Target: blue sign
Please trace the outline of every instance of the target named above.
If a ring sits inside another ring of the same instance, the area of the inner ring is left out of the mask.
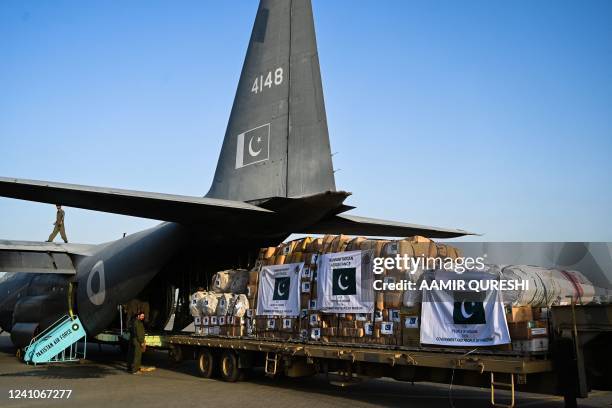
[[[40,363],[48,362],[54,357],[70,346],[86,336],[86,334],[78,317],[72,319],[67,319],[31,345],[26,349],[25,362]]]

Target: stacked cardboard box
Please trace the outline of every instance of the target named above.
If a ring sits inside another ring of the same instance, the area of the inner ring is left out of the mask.
[[[284,328],[282,319],[263,316],[256,316],[255,335],[268,338],[298,338],[328,342],[357,343],[419,346],[419,325],[420,305],[405,302],[404,291],[380,291],[375,294],[375,311],[370,314],[341,314],[321,313],[317,306],[317,260],[321,254],[360,250],[372,250],[375,257],[402,255],[446,258],[450,257],[454,259],[460,255],[458,250],[450,246],[437,244],[427,238],[415,237],[397,241],[370,239],[359,237],[352,238],[344,235],[327,235],[321,238],[304,238],[261,250],[256,265],[256,269],[264,265],[275,265],[301,262],[305,263],[300,284],[300,299],[301,313],[297,320]],[[405,270],[387,270],[383,278],[387,282],[398,282],[403,279],[414,280],[419,276],[412,276]],[[256,304],[257,285],[249,283],[249,299],[252,304]]]
[[[548,325],[548,308],[534,308],[530,306],[520,306],[518,307],[508,307],[506,315],[510,336],[512,340],[512,349],[516,351],[527,352],[544,352],[548,350],[548,342],[549,338]]]
[[[373,344],[399,346],[420,346],[420,317],[421,307],[417,292],[408,292],[393,290],[375,292],[374,312],[369,314],[342,313],[321,313],[317,303],[317,263],[321,254],[360,250],[371,250],[374,257],[394,257],[398,255],[412,257],[427,257],[441,259],[455,259],[461,255],[457,249],[451,246],[439,244],[423,237],[415,237],[394,241],[367,239],[363,237],[352,238],[344,235],[327,235],[320,238],[308,237],[284,243],[278,246],[261,249],[254,268],[248,272],[241,271],[241,279],[218,275],[213,278],[213,286],[216,290],[243,289],[250,308],[240,317],[225,313],[201,317],[202,334],[237,336],[251,336],[280,340],[295,339],[339,343]],[[259,273],[262,266],[287,264],[305,262],[300,281],[300,313],[298,317],[255,315],[259,286]],[[547,308],[507,307],[507,318],[512,344],[503,348],[526,352],[547,351],[548,345]],[[405,280],[416,282],[424,270],[411,271],[388,267],[378,278],[387,283],[395,283]]]

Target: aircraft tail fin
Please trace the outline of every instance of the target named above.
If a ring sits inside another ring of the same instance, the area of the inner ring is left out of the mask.
[[[310,0],[261,0],[259,6],[247,51],[214,178],[207,197],[241,201],[250,201],[273,197],[298,197],[326,191],[335,191],[335,185],[315,34]]]

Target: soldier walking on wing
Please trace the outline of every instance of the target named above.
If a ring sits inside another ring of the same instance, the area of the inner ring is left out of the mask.
[[[64,211],[61,207],[58,203],[56,206],[57,209],[56,218],[53,231],[46,242],[51,242],[54,240],[58,233],[62,236],[61,237],[65,243],[69,243],[68,242],[65,231],[64,220],[65,215]]]
[[[141,373],[141,358],[146,346],[145,343],[145,334],[143,322],[145,316],[142,311],[138,311],[132,320],[132,324],[130,328],[130,336],[128,352],[128,358],[127,367],[129,373],[136,374]]]

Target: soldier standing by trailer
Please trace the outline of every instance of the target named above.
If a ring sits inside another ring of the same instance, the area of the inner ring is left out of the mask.
[[[141,361],[142,353],[146,347],[145,342],[145,334],[143,322],[145,316],[142,311],[138,311],[132,321],[132,324],[130,328],[130,335],[127,368],[129,373],[136,374],[141,373]]]
[[[56,220],[54,224],[54,228],[47,241],[48,242],[52,242],[59,232],[61,236],[65,243],[69,243],[68,242],[65,231],[64,220],[65,213],[60,204],[56,204],[57,211],[56,216]]]

